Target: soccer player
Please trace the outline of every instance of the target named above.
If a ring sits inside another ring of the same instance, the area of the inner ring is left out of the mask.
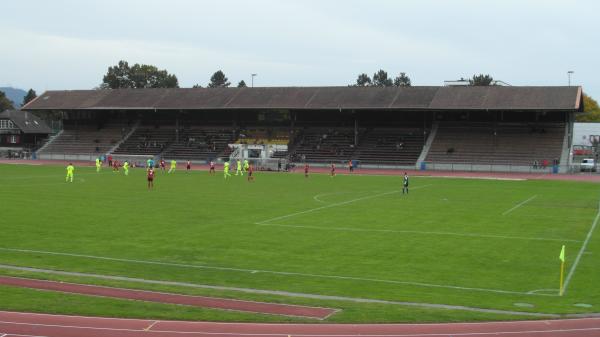
[[[348,168],[350,173],[354,172],[353,171],[353,165],[352,160],[349,160],[348,163]]]
[[[305,163],[304,170],[305,179],[306,178],[308,178],[309,174],[309,167],[308,163]]]
[[[172,159],[171,162],[170,168],[168,172],[169,173],[174,172],[176,169],[176,160]]]
[[[124,173],[127,177],[128,176],[129,170],[129,164],[127,160],[126,160],[123,165]]]
[[[249,167],[249,163],[247,159],[245,159],[243,163],[243,171],[246,172],[248,171]]]
[[[188,160],[186,166],[186,173],[191,170],[191,162],[192,161]]]
[[[406,172],[405,171],[403,179],[403,183],[402,194],[408,194],[409,190],[409,178]]]
[[[118,160],[115,159],[113,162],[113,173],[115,173],[119,171],[120,164],[119,164]]]
[[[253,171],[253,167],[254,166],[250,165],[248,167],[248,179],[247,177],[248,182],[253,181],[254,181]]]
[[[214,161],[210,161],[210,165],[209,174],[211,174],[211,175],[215,174],[215,165]]]
[[[153,168],[152,162],[154,161],[150,158],[148,159],[147,160],[147,172],[152,166]]]
[[[227,179],[227,177],[231,177],[231,174],[229,172],[230,164],[227,160],[224,164],[224,178]]]
[[[165,171],[166,170],[166,166],[165,168],[166,165],[165,162],[163,158],[161,158],[160,163],[160,165],[161,171]]]
[[[331,177],[333,178],[335,175],[335,163],[331,163]]]
[[[243,176],[242,166],[242,162],[238,159],[237,158],[236,174],[234,175],[238,176],[238,174],[242,174],[240,175]]]
[[[101,161],[99,157],[97,158],[96,159],[96,167],[97,173],[99,173],[101,169]]]
[[[73,182],[74,172],[75,169],[72,163],[69,163],[69,164],[66,169],[67,173],[66,178],[66,182],[68,182],[70,178],[70,180],[71,184]]]
[[[153,167],[150,167],[147,173],[148,189],[153,189],[154,185],[153,184],[154,176],[155,172]]]

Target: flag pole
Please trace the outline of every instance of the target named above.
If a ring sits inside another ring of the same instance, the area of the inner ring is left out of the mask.
[[[561,261],[560,279],[560,291],[559,295],[562,296],[563,296],[564,291],[563,284],[564,268],[565,262],[563,261]]]

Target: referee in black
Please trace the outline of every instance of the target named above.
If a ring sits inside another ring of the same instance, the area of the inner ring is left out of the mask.
[[[409,190],[409,178],[406,172],[405,171],[403,179],[403,183],[402,194],[408,194]]]

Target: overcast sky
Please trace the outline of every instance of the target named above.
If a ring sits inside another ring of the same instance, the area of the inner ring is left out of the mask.
[[[600,98],[600,77],[597,70],[600,57],[600,36],[597,22],[600,1],[454,0],[397,1],[307,0],[292,1],[276,0],[195,1],[113,0],[92,1],[80,0],[26,1],[2,0],[2,18],[0,22],[0,86],[8,85],[25,89],[32,87],[38,92],[54,89],[89,89],[99,85],[108,67],[122,60],[155,65],[177,75],[181,87],[191,87],[195,82],[205,86],[214,71],[222,69],[233,84],[243,79],[250,85],[251,74],[256,72],[255,86],[313,86],[346,85],[354,82],[360,72],[371,74],[381,68],[393,76],[406,71],[414,85],[442,85],[444,81],[484,72],[513,85],[567,85],[567,70],[574,70],[572,82],[596,98]]]

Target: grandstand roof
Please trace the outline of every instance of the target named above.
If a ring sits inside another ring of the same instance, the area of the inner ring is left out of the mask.
[[[53,131],[47,126],[45,122],[33,114],[26,111],[12,110],[8,110],[0,113],[0,119],[8,119],[12,121],[23,133],[30,134],[49,134]]]
[[[171,110],[234,109],[348,109],[429,110],[559,110],[582,111],[583,107],[581,87],[525,87],[487,86],[483,87],[469,86],[460,87],[448,86],[438,87],[426,86],[414,87],[270,87],[248,88],[208,88],[140,89],[86,90],[47,91],[22,108],[27,110]]]

